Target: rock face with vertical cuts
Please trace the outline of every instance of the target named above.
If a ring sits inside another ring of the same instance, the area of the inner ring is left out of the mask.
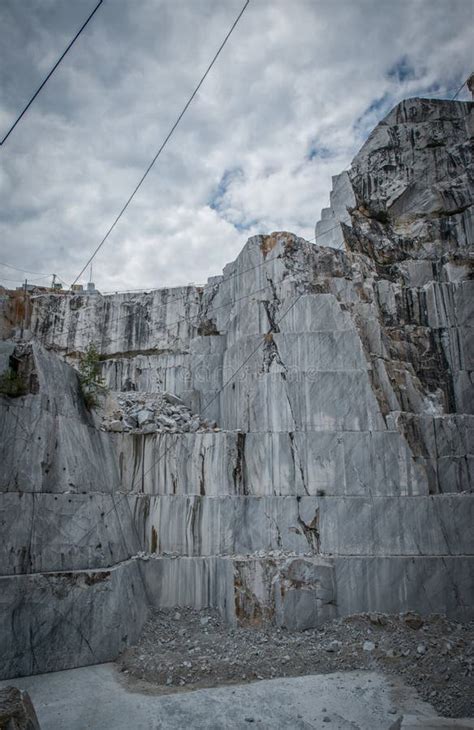
[[[0,547],[0,624],[2,672],[7,677],[109,660],[137,637],[149,607],[218,607],[230,622],[271,622],[299,630],[356,611],[442,613],[461,619],[473,617],[474,565],[472,472],[474,416],[472,390],[473,345],[472,218],[469,147],[472,103],[413,99],[400,103],[375,129],[347,172],[335,179],[331,202],[317,226],[318,246],[286,232],[251,237],[236,260],[204,286],[105,296],[52,294],[32,297],[27,325],[29,343],[2,343],[2,360],[25,385],[22,395],[1,394],[0,518],[4,539]],[[93,413],[84,406],[75,367],[91,341],[97,348],[109,395]]]

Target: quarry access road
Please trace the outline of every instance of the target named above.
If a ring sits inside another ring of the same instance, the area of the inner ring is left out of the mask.
[[[103,664],[1,682],[0,687],[11,684],[28,691],[34,704],[42,730],[131,730],[180,730],[184,728],[214,730],[252,728],[334,730],[392,730],[405,727],[429,728],[444,727],[431,706],[419,700],[415,691],[396,679],[371,671],[342,672],[262,681],[216,688],[165,694],[152,685],[137,681],[135,685],[125,685],[123,677],[114,664]],[[407,723],[407,714],[412,719]]]

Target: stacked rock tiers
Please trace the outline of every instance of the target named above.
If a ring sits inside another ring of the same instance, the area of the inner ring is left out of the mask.
[[[250,238],[238,258],[205,286],[106,296],[40,296],[32,299],[30,366],[38,385],[24,397],[2,399],[1,517],[6,539],[0,557],[4,677],[109,660],[137,636],[149,606],[215,606],[231,621],[273,621],[290,628],[310,627],[334,616],[363,611],[445,612],[460,619],[472,617],[473,586],[472,405],[472,282],[469,277],[467,178],[466,128],[472,104],[414,100],[402,103],[376,128],[334,196],[331,217],[340,221],[345,251],[313,245],[286,232]],[[102,374],[115,398],[105,417],[84,408],[73,366],[92,341],[100,352]],[[167,406],[175,407],[173,423],[157,425]],[[441,189],[437,170],[451,174],[451,183]],[[416,186],[410,168],[427,172]],[[426,165],[435,156],[436,173]],[[398,199],[413,194],[409,206]]]

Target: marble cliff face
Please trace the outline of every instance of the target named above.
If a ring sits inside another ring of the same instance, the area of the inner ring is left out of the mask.
[[[216,606],[231,621],[274,621],[290,628],[306,628],[332,617],[368,610],[442,612],[461,618],[472,617],[474,551],[472,477],[473,432],[472,247],[472,103],[413,99],[401,103],[377,126],[347,172],[334,178],[330,205],[316,226],[317,246],[286,232],[251,237],[235,261],[204,286],[105,296],[49,295],[31,297],[24,343],[15,342],[16,305],[3,301],[1,359],[19,372],[28,392],[16,398],[1,396],[2,457],[0,461],[1,568],[0,627],[4,677],[110,660],[137,637],[149,606]],[[109,393],[95,413],[85,409],[75,367],[90,342],[97,346]]]

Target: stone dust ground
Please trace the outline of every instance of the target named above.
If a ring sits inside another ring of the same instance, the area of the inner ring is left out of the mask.
[[[138,644],[125,652],[118,660],[119,668],[132,680],[143,680],[164,691],[218,686],[229,683],[358,669],[378,670],[401,677],[406,684],[414,686],[422,699],[432,704],[439,714],[448,717],[474,717],[474,622],[461,624],[436,615],[422,620],[416,613],[393,616],[378,614],[358,615],[332,621],[317,629],[295,632],[268,626],[229,627],[213,610],[198,611],[184,609],[153,612],[145,626]]]

